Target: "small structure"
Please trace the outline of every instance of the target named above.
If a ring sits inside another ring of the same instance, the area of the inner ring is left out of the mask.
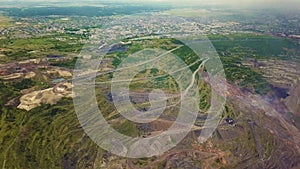
[[[225,120],[227,124],[232,125],[236,124],[235,123],[234,119],[233,119],[229,117],[228,116]]]

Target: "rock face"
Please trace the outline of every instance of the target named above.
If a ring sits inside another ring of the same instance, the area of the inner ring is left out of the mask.
[[[70,83],[61,83],[63,84],[58,84],[58,85],[52,88],[47,89],[39,91],[35,91],[24,95],[20,98],[20,103],[18,106],[19,109],[24,109],[28,111],[43,104],[51,104],[51,105],[55,104],[63,97],[72,97],[72,90],[71,92],[72,84]]]
[[[290,95],[286,100],[286,104],[292,113],[296,114],[296,115],[300,116],[300,81],[298,84],[294,85],[290,92],[289,91]]]
[[[62,69],[63,68],[53,68],[49,70],[47,70],[48,75],[49,74],[56,74],[56,73],[60,75],[58,76],[65,77],[71,77],[72,75],[72,73],[70,71]]]
[[[288,108],[292,113],[298,120],[298,122],[296,119],[297,126],[300,126],[300,120],[299,122],[300,116],[300,82],[296,84],[291,88],[291,89],[289,93],[291,95],[285,99],[285,102]]]

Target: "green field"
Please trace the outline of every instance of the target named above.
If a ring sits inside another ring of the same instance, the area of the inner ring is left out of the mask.
[[[34,38],[12,39],[0,39],[0,43],[2,44],[2,50],[0,54],[4,55],[6,57],[1,57],[1,63],[5,62],[18,61],[25,60],[33,58],[42,58],[48,55],[54,55],[69,56],[69,55],[73,56],[79,53],[83,45],[79,41],[83,37],[74,35],[66,34],[58,34],[58,35],[38,37]]]
[[[13,26],[12,19],[11,19],[7,17],[3,16],[0,14],[0,29],[3,28],[7,28]]]

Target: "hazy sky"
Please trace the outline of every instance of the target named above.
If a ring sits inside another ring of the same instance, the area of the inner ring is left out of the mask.
[[[158,2],[165,3],[173,3],[178,5],[183,4],[185,5],[190,4],[196,5],[197,4],[201,5],[202,4],[221,4],[228,5],[236,7],[267,7],[292,8],[296,8],[300,9],[300,0],[0,0],[0,1],[5,2],[57,2],[68,2],[73,3],[71,2],[81,3],[87,5],[89,4],[87,3],[91,1],[98,2],[110,2],[114,1],[123,2],[153,2],[160,3]]]
[[[122,0],[125,1],[144,1],[153,2],[171,2],[181,4],[181,3],[186,4],[188,3],[193,4],[221,4],[230,5],[238,7],[246,7],[248,6],[257,7],[261,6],[266,7],[280,7],[287,8],[291,7],[296,8],[294,7],[300,8],[300,0]]]

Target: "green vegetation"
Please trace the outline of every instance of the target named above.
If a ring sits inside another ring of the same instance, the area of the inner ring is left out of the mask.
[[[152,69],[150,70],[146,70],[139,73],[133,78],[129,88],[138,91],[145,91],[147,89],[161,89],[169,93],[175,93],[179,92],[178,84],[172,76],[167,74],[166,72],[156,69]],[[145,77],[145,81],[140,79],[144,79]]]
[[[271,58],[282,59],[290,59],[295,56],[296,51],[299,46],[295,41],[288,39],[277,37],[266,35],[244,34],[231,34],[229,35],[208,35],[208,37],[211,41],[220,55],[226,55],[236,51],[231,51],[234,49],[242,49],[238,51],[243,55],[238,56],[241,58],[269,59]]]
[[[211,97],[211,90],[210,86],[206,83],[199,81],[198,87],[199,89],[199,107],[201,112],[203,113],[208,111],[210,107]]]
[[[249,67],[243,65],[243,62],[252,59],[265,59],[269,58],[284,59],[288,59],[293,57],[296,50],[297,45],[292,41],[285,39],[268,36],[245,34],[236,34],[232,35],[209,35],[209,37],[221,57],[227,78],[229,80],[239,85],[243,88],[252,89],[256,92],[260,94],[267,94],[271,92],[269,84],[259,71]],[[174,48],[172,39],[164,39],[160,40],[152,40],[150,44],[148,41],[136,42],[129,48],[128,52],[123,54],[118,54],[121,58],[117,58],[113,61],[113,65],[116,66],[121,63],[122,58],[141,49],[143,44],[149,45],[151,47],[158,47],[162,44],[166,44],[162,48],[168,48],[168,50]],[[183,61],[188,65],[195,62],[199,59],[193,51],[187,46],[184,46],[172,52],[176,55],[180,56]],[[198,67],[200,63],[196,63],[190,67],[192,71],[195,71]],[[203,104],[201,107],[204,108]],[[176,44],[180,44],[179,42]]]
[[[62,99],[56,106],[44,105],[28,112],[11,108],[2,107],[2,112],[0,117],[1,121],[0,139],[1,145],[0,163],[1,167],[5,161],[5,168],[18,168],[22,166],[22,168],[65,168],[72,167],[86,168],[92,165],[97,153],[97,147],[84,133],[80,127],[73,109],[72,100],[68,99]]]
[[[4,82],[1,78],[0,81],[0,105],[2,105],[2,106],[7,103],[7,102],[15,97],[17,97],[19,94],[15,89],[6,82]]]
[[[250,68],[241,64],[242,60],[238,58],[228,56],[226,57],[222,57],[221,59],[223,63],[224,68],[227,79],[238,84],[239,85],[244,88],[252,89],[253,88],[257,93],[262,94],[266,94],[271,91],[269,84],[265,78],[261,74]]]
[[[10,27],[14,24],[12,24],[12,19],[9,18],[1,15],[1,12],[0,14],[0,28],[5,28]]]
[[[13,107],[5,106],[7,102],[21,95],[20,90],[31,88],[38,89],[47,88],[49,81],[39,76],[35,78],[11,81],[0,80],[0,145],[0,165],[9,168],[93,168],[95,162],[105,160],[105,151],[98,148],[83,131],[74,112],[72,99],[64,98],[55,105],[43,105],[28,112]],[[292,59],[295,55],[297,46],[293,41],[267,36],[243,34],[236,34],[232,35],[208,35],[220,56],[223,63],[227,79],[245,89],[252,89],[259,94],[269,94],[271,90],[267,81],[255,67],[244,66],[249,59],[257,60],[271,59]],[[3,63],[13,61],[44,57],[50,54],[56,54],[60,56],[70,55],[70,53],[78,53],[83,45],[78,42],[82,37],[78,35],[55,35],[25,39],[0,39],[5,57],[0,59]],[[234,160],[241,158],[240,153],[244,157],[255,157],[257,153],[254,139],[251,130],[246,122],[242,121],[238,124],[243,126],[237,129],[230,126],[222,126],[215,134],[219,142],[226,133],[230,137],[217,148],[229,152],[229,156]],[[123,119],[109,99],[110,89],[108,82],[107,86],[96,86],[97,100],[103,116],[113,124],[110,125],[123,134],[134,137],[142,135],[138,128],[138,124]],[[174,79],[163,71],[155,69],[138,72],[135,78],[150,78],[130,83],[130,90],[136,92],[149,92],[151,88],[161,89],[171,94],[179,92],[178,85]],[[126,51],[109,53],[106,57],[114,59],[110,66],[118,66],[127,56],[147,47],[171,50],[183,44],[173,39],[153,39],[155,40],[134,41]],[[210,108],[211,94],[211,87],[197,76],[196,79],[199,83],[199,106],[202,114]],[[190,67],[191,71],[196,71],[200,63],[195,53],[188,46],[183,46],[172,52],[178,56],[188,65],[196,63]],[[263,130],[257,132],[265,150],[263,155],[266,159],[271,156],[273,148],[272,136]],[[61,61],[50,60],[51,65],[73,69],[78,58],[66,56],[67,60]],[[223,116],[239,119],[241,113],[236,110],[234,106],[226,104]],[[176,116],[177,109],[166,110],[163,115],[169,118]],[[101,81],[108,81],[112,78],[112,74],[107,74],[96,78]],[[147,159],[136,160],[136,165],[144,166],[148,163]],[[162,161],[160,167],[164,166],[166,162]],[[136,103],[141,107],[146,105]],[[215,166],[221,162],[217,160]]]
[[[57,35],[46,36],[40,37],[31,38],[13,39],[1,39],[2,48],[4,49],[0,54],[2,54],[6,57],[1,58],[1,62],[8,62],[15,61],[24,60],[32,58],[42,58],[46,56],[51,54],[58,55],[67,55],[79,53],[83,45],[78,41],[83,38],[78,35],[57,34]]]
[[[192,72],[195,72],[198,68],[201,63],[199,62],[199,58],[195,52],[187,46],[183,46],[178,49],[172,52],[174,54],[177,56],[179,56],[186,64],[187,65],[191,65],[190,68]],[[193,64],[193,63],[197,63],[198,64]]]
[[[13,87],[19,90],[27,89],[36,85],[36,82],[31,79],[24,79],[20,81],[13,84]]]
[[[112,126],[115,130],[122,134],[133,137],[137,137],[138,135],[138,133],[136,125],[128,120],[120,120],[118,123]]]
[[[3,105],[8,101],[16,97],[20,94],[18,90],[30,87],[36,83],[34,80],[25,79],[18,82],[13,83],[0,80],[0,145],[0,166],[6,168],[72,168],[76,167],[81,168],[87,168],[92,165],[96,158],[102,159],[103,150],[99,149],[85,134],[81,128],[73,108],[72,99],[62,99],[56,106],[48,105],[43,105],[28,112],[24,110],[20,110],[14,107]]]
[[[271,91],[270,85],[267,81],[257,69],[249,67],[244,65],[244,62],[251,60],[280,59],[284,60],[293,58],[298,55],[296,55],[297,49],[300,46],[297,43],[291,40],[287,39],[264,35],[244,34],[234,34],[230,35],[210,35],[208,36],[211,41],[215,47],[221,58],[228,81],[229,80],[239,85],[243,88],[252,89],[256,92],[260,94],[269,94]]]
[[[72,58],[74,59],[70,59],[66,61],[62,62],[54,62],[50,64],[53,66],[55,66],[68,68],[73,70],[76,64],[78,58],[76,57]]]

